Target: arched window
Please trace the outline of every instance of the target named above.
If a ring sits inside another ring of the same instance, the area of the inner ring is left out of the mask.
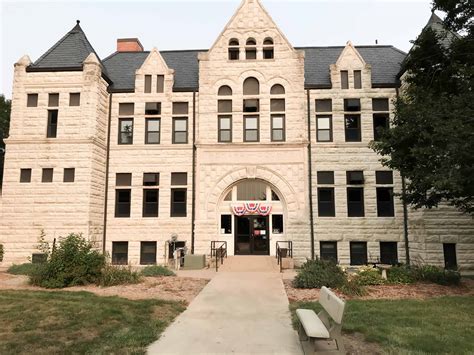
[[[228,59],[231,60],[238,60],[239,58],[239,51],[240,53],[239,43],[238,39],[232,38],[229,42],[228,55]]]
[[[243,86],[243,95],[259,95],[260,91],[259,85],[259,81],[255,78],[253,77],[249,77],[244,81]]]
[[[232,90],[229,86],[225,85],[224,85],[219,88],[218,93],[219,96],[231,96],[232,94]]]
[[[266,59],[273,59],[274,57],[274,43],[272,38],[266,37],[263,44],[263,58]]]
[[[244,81],[243,86],[243,93],[244,97],[243,101],[244,123],[244,142],[258,142],[260,137],[259,132],[259,100],[258,96],[260,92],[259,81],[253,77],[249,77]]]
[[[283,86],[279,84],[276,84],[272,86],[270,93],[272,95],[283,95],[285,94],[285,90]]]
[[[246,59],[248,60],[252,60],[257,59],[257,55],[256,40],[253,38],[249,38],[246,42]]]
[[[224,85],[219,88],[218,92],[218,96],[220,96],[218,100],[218,142],[227,143],[232,142],[232,97],[228,97],[232,95],[232,90],[228,85]],[[221,97],[225,95],[227,97]]]

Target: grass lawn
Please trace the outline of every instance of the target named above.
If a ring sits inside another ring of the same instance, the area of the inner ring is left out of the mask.
[[[154,341],[172,320],[185,309],[183,303],[157,300],[130,300],[117,297],[100,297],[86,292],[0,291],[0,354],[41,354],[62,353],[103,354],[107,353],[122,354],[136,354],[145,353],[147,345]]]
[[[347,302],[343,323],[343,329],[345,333],[359,332],[365,335],[367,341],[380,343],[384,349],[391,353],[437,353],[474,354],[474,297],[442,297],[425,300],[351,300]],[[318,302],[296,303],[290,305],[295,326],[297,321],[294,313],[297,308],[307,308],[319,311],[320,307]]]

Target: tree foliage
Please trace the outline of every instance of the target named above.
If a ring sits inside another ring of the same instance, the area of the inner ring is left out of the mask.
[[[416,208],[425,207],[432,208],[443,202],[447,202],[462,211],[474,214],[474,94],[473,90],[474,74],[474,35],[472,19],[473,9],[471,1],[434,0],[433,9],[445,10],[444,31],[427,26],[415,41],[412,49],[403,64],[404,82],[401,92],[395,103],[395,117],[392,123],[392,128],[385,131],[380,141],[371,143],[372,148],[383,156],[383,164],[400,172],[407,180],[406,201]],[[460,31],[461,36],[453,31]]]
[[[11,106],[11,101],[5,98],[4,95],[0,95],[0,148],[4,148],[5,146],[3,142],[3,139],[8,137],[10,120]]]

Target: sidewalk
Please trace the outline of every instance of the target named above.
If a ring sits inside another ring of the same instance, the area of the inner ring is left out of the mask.
[[[228,272],[223,271],[216,274],[210,282],[192,302],[189,306],[163,334],[161,338],[150,346],[148,350],[149,354],[283,354],[303,354],[300,345],[296,332],[292,329],[287,297],[283,287],[281,275],[277,272],[240,272],[236,271]]]

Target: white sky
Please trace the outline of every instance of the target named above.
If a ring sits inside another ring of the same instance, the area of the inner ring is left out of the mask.
[[[0,92],[10,99],[13,76],[13,64],[26,53],[34,62],[75,25],[77,19],[81,20],[81,26],[100,57],[104,58],[115,51],[117,38],[138,37],[147,51],[156,46],[158,50],[173,49],[206,49],[211,46],[239,5],[240,0],[134,1],[44,1],[0,0]],[[379,44],[390,44],[407,52],[411,46],[409,41],[415,39],[430,17],[431,0],[284,0],[262,0],[263,4],[283,32],[294,46],[327,46],[344,45],[349,39],[356,45],[373,45],[377,39]]]

